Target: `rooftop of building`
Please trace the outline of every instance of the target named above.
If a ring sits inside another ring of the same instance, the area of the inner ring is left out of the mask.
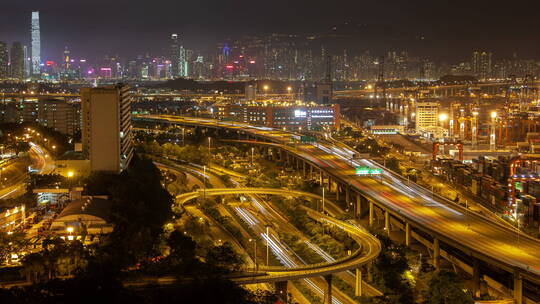
[[[85,197],[78,200],[74,200],[65,207],[57,218],[57,220],[73,216],[77,217],[86,215],[96,217],[102,219],[107,222],[109,222],[111,215],[112,201],[104,198],[98,197]]]
[[[61,156],[56,159],[59,160],[84,160],[87,158],[85,158],[83,153],[79,151],[67,151]]]

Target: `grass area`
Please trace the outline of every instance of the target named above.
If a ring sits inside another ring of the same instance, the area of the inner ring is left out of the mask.
[[[317,295],[310,289],[306,286],[305,286],[303,282],[296,280],[291,282],[304,296],[310,303],[311,304],[323,304],[321,298]]]
[[[349,250],[354,251],[359,248],[357,243],[344,232],[341,230],[328,225],[324,225],[308,217],[306,212],[297,206],[301,204],[295,200],[289,200],[285,201],[278,197],[273,197],[272,202],[281,212],[289,218],[291,222],[296,228],[309,237],[312,242],[336,259],[342,258],[347,255]]]
[[[290,248],[308,264],[314,264],[321,263],[325,261],[322,257],[313,251],[308,245],[301,241],[299,237],[290,233],[280,232],[279,234],[280,240],[286,244]]]

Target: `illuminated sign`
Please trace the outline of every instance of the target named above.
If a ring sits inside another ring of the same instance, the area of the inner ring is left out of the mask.
[[[382,169],[378,168],[372,168],[365,166],[359,166],[357,167],[356,168],[356,175],[378,175],[382,174]]]
[[[294,112],[294,116],[297,117],[305,117],[307,116],[307,112],[305,111],[299,110],[295,110]]]

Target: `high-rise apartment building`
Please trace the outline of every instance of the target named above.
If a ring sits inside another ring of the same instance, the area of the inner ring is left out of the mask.
[[[415,116],[416,122],[416,131],[420,131],[423,129],[430,127],[437,127],[439,120],[439,103],[435,102],[420,102],[416,104],[416,112]]]
[[[17,79],[23,79],[24,77],[24,52],[22,44],[19,42],[14,42],[11,48],[10,63],[11,77]]]
[[[133,155],[131,121],[131,95],[129,87],[122,84],[109,87],[89,88],[81,88],[82,118],[82,135],[83,151],[90,161],[91,171],[116,172],[120,172],[128,167]]]
[[[37,76],[41,74],[41,45],[40,28],[39,11],[32,11],[31,28],[31,47],[32,69],[32,75]]]
[[[63,134],[73,135],[78,129],[80,125],[80,117],[78,109],[74,104],[69,103],[64,100],[52,99],[40,99],[38,103],[38,122],[42,125],[53,129]]]
[[[8,78],[9,74],[8,71],[9,71],[8,67],[9,59],[7,43],[0,41],[0,79],[3,79]]]
[[[492,53],[475,51],[473,53],[471,65],[473,74],[482,80],[492,77]]]

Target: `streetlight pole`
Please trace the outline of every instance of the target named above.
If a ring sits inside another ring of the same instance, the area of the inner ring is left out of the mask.
[[[203,176],[203,197],[205,200],[206,184],[206,166],[203,166],[203,173],[204,171]]]
[[[254,243],[254,257],[255,271],[258,271],[257,256],[257,240],[255,239],[249,239],[249,241]]]
[[[208,137],[208,149],[210,152],[211,146],[211,137]]]
[[[185,146],[185,128],[182,128],[182,146]]]
[[[252,147],[251,150],[252,154],[251,152],[252,156],[252,158],[251,162],[253,165],[254,161],[254,147]]]
[[[269,232],[269,227],[267,224],[266,229],[267,246],[266,255],[266,265],[269,266],[269,237],[270,239]]]
[[[322,190],[322,213],[325,214],[325,187],[323,187]]]

